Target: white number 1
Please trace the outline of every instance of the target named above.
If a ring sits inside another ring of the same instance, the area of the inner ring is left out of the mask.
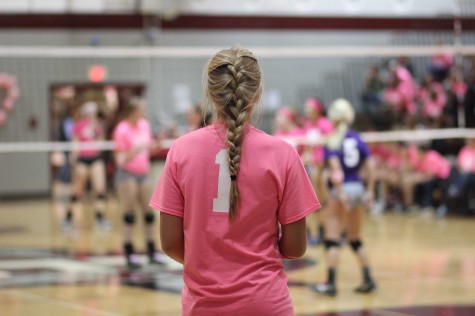
[[[215,162],[219,165],[218,187],[218,191],[217,198],[213,198],[213,212],[220,212],[229,213],[229,195],[231,184],[229,168],[227,161],[227,149],[222,149],[216,156]]]

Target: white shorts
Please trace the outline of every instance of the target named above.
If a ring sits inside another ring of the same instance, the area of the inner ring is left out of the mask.
[[[343,192],[347,198],[350,206],[352,208],[359,205],[363,203],[363,200],[365,192],[365,188],[362,182],[347,182],[342,185],[342,188]],[[332,192],[332,197],[337,198],[338,198],[337,194],[335,189],[333,187]]]

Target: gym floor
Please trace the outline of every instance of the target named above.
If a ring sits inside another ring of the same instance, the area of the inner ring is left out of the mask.
[[[108,203],[108,214],[114,226],[110,232],[100,232],[92,226],[92,210],[85,208],[83,227],[67,234],[61,231],[54,204],[48,199],[30,199],[18,201],[1,201],[0,206],[0,316],[44,315],[101,315],[108,316],[131,315],[180,315],[181,266],[162,255],[164,266],[145,266],[132,274],[125,270],[121,253],[120,215],[115,201],[112,197]],[[392,316],[415,315],[475,315],[475,235],[473,231],[473,218],[450,217],[440,220],[428,214],[387,214],[376,217],[368,217],[365,223],[364,240],[370,251],[374,275],[378,283],[378,292],[368,295],[360,295],[352,292],[362,277],[357,264],[349,247],[343,247],[338,278],[339,293],[336,298],[323,297],[309,290],[309,285],[325,280],[324,250],[321,246],[309,247],[303,259],[286,262],[290,290],[297,315],[383,315]],[[143,254],[145,247],[140,223],[136,228],[135,241],[137,250]],[[145,262],[145,256],[138,255],[138,260]]]

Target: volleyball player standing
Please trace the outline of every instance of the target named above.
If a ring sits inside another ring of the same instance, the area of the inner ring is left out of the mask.
[[[294,315],[281,258],[296,258],[302,256],[306,249],[306,228],[305,217],[320,206],[297,152],[290,145],[255,128],[250,123],[252,113],[262,94],[261,70],[256,59],[248,50],[234,48],[218,52],[209,62],[205,71],[205,93],[212,105],[218,121],[214,124],[183,136],[177,140],[168,153],[166,164],[150,203],[153,208],[161,211],[160,222],[160,233],[164,252],[177,261],[184,264],[184,276],[185,286],[182,293],[183,315],[205,315],[221,313],[225,315]],[[282,231],[279,238],[279,223]]]
[[[149,150],[153,146],[151,129],[148,122],[144,117],[144,101],[136,97],[130,100],[125,110],[125,118],[118,124],[113,133],[113,139],[115,146],[115,159],[117,167],[115,180],[120,204],[123,211],[123,221],[124,225],[123,230],[124,243],[123,245],[127,266],[132,269],[141,267],[138,263],[133,261],[134,248],[132,240],[132,233],[133,227],[136,221],[135,206],[137,203],[142,211],[145,227],[145,233],[147,241],[147,252],[149,263],[154,264],[159,262],[155,258],[156,247],[154,239],[154,230],[155,214],[148,206],[148,200],[151,194],[152,188],[149,182],[150,163]]]
[[[333,296],[337,294],[336,277],[339,254],[341,232],[346,228],[349,243],[358,259],[363,275],[363,283],[355,289],[358,293],[368,293],[376,290],[376,285],[371,275],[367,251],[361,240],[361,231],[365,207],[364,203],[371,204],[374,194],[374,167],[368,148],[357,132],[349,129],[354,119],[354,111],[350,103],[343,99],[338,99],[333,102],[328,111],[330,120],[335,124],[335,131],[329,136],[325,150],[325,159],[330,168],[331,195],[324,223],[325,227],[325,238],[324,243],[327,253],[328,275],[326,283],[316,285],[312,287],[317,293]],[[368,181],[366,189],[358,173],[365,164],[368,168]]]

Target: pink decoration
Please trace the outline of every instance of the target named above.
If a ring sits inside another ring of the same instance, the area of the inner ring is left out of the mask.
[[[15,105],[15,101],[19,98],[19,89],[17,83],[16,77],[5,73],[0,73],[0,90],[5,90],[6,94],[4,99],[0,101],[0,126],[7,122],[6,121],[8,116],[7,113],[13,109]]]

